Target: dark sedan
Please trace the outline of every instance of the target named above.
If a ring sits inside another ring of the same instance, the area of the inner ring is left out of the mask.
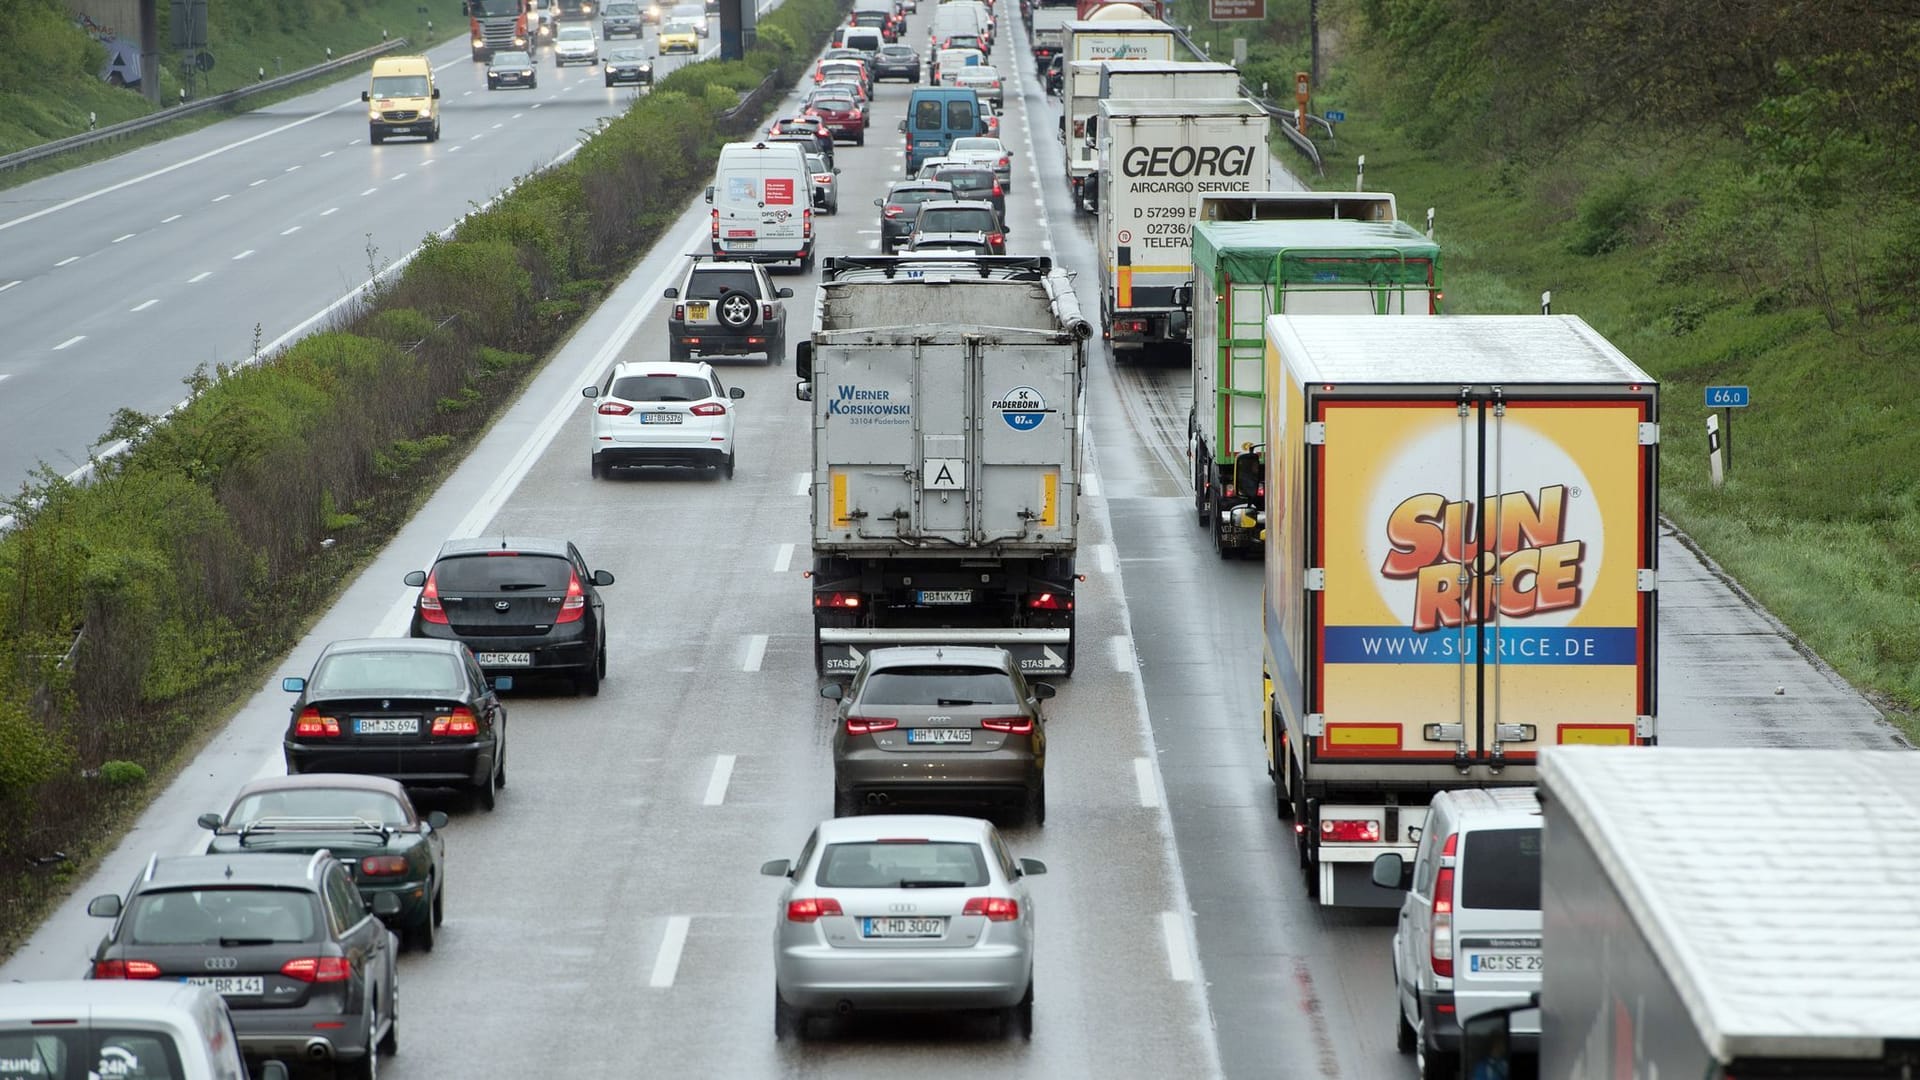
[[[341,861],[365,898],[390,892],[401,900],[398,914],[386,920],[411,948],[432,951],[444,912],[444,843],[441,834],[449,819],[442,810],[420,816],[402,784],[383,777],[334,774],[271,777],[244,785],[225,814],[201,814],[198,824],[213,832],[206,854],[253,852],[308,854],[325,848]]]
[[[533,58],[525,51],[504,51],[493,54],[486,72],[487,88],[491,91],[505,87],[537,88],[537,78]]]
[[[610,572],[589,570],[580,552],[569,542],[542,538],[500,536],[447,541],[429,571],[414,571],[405,576],[405,584],[421,588],[411,626],[410,636],[465,642],[484,671],[518,674],[567,675],[581,693],[595,696],[606,673],[606,638],[603,601],[597,589],[614,583]]]
[[[653,67],[646,57],[645,51],[637,46],[611,49],[603,63],[605,86],[610,87],[621,84],[638,85],[651,85],[653,81]]]
[[[986,240],[993,255],[1006,254],[1006,228],[991,203],[979,201],[926,202],[915,220],[911,240],[933,235],[953,236],[957,234],[980,235]]]
[[[881,209],[881,249],[883,254],[890,254],[897,246],[903,246],[913,231],[915,220],[922,204],[935,201],[948,201],[955,198],[954,188],[949,184],[930,181],[910,180],[893,183],[884,198],[874,200]]]
[[[283,678],[283,689],[297,695],[282,744],[289,774],[332,773],[385,776],[412,786],[465,788],[484,810],[494,809],[497,788],[505,787],[506,711],[494,691],[512,686],[510,676],[489,682],[465,645],[454,641],[386,638],[335,641],[324,648],[309,676]]]
[[[984,166],[957,165],[937,168],[932,179],[953,186],[953,199],[991,202],[1003,223],[1006,218],[1006,210],[1004,189],[994,171]]]
[[[903,79],[912,83],[920,83],[922,76],[922,66],[920,56],[908,45],[886,45],[879,51],[872,66],[873,82],[878,82],[893,79]]]

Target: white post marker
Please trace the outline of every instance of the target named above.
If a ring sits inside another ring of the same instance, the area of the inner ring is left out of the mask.
[[[1713,487],[1720,488],[1724,482],[1724,471],[1720,425],[1720,417],[1716,414],[1710,413],[1706,419],[1710,479]]]
[[[690,926],[690,916],[676,915],[669,918],[659,952],[649,980],[650,987],[660,989],[669,988],[673,985]]]

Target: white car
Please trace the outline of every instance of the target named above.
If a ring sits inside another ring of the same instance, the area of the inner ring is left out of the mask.
[[[592,26],[583,24],[561,26],[557,32],[552,48],[556,68],[572,63],[583,63],[596,67],[599,62],[597,40]]]
[[[955,138],[948,149],[947,156],[957,161],[964,161],[992,169],[1004,188],[1011,189],[1010,178],[1012,153],[998,137],[981,136]]]
[[[995,108],[1004,107],[1004,95],[1001,74],[992,66],[973,66],[959,68],[953,74],[951,84],[957,88],[970,88],[975,90],[979,97],[991,102]]]
[[[596,478],[607,478],[615,467],[652,465],[692,467],[718,471],[731,480],[735,467],[733,403],[746,396],[742,387],[725,388],[710,364],[702,362],[633,361],[616,364],[602,385],[583,387],[583,396],[597,402],[592,418],[591,474]]]

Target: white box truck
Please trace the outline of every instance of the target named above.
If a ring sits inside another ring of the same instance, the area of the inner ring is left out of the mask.
[[[1100,131],[1098,241],[1104,323],[1116,353],[1160,343],[1184,343],[1188,337],[1188,312],[1175,296],[1193,277],[1190,234],[1202,197],[1263,191],[1270,187],[1269,116],[1257,103],[1240,97],[1175,101],[1116,100],[1099,102]]]
[[[1082,449],[1080,426],[1086,343],[1094,329],[1080,314],[1070,276],[1043,257],[943,256],[828,258],[817,297],[813,334],[796,349],[797,397],[813,401],[811,586],[817,671],[852,675],[866,650],[886,644],[1001,645],[1030,674],[1069,674],[1073,666],[1078,502]]]
[[[1206,61],[1116,60],[1085,67],[1078,73],[1079,85],[1074,86],[1075,71],[1068,71],[1070,113],[1085,115],[1081,148],[1069,152],[1069,183],[1075,183],[1075,170],[1079,171],[1076,208],[1090,214],[1098,211],[1098,124],[1097,103],[1102,100],[1142,100],[1168,102],[1195,99],[1225,99],[1243,96],[1237,71],[1229,65]]]
[[[1292,820],[1308,893],[1326,905],[1400,907],[1404,894],[1373,883],[1369,864],[1390,851],[1411,862],[1432,794],[1452,788],[1535,784],[1540,750],[1573,742],[1637,747],[1655,739],[1658,387],[1652,378],[1576,316],[1388,318],[1366,315],[1274,315],[1267,319],[1264,712],[1259,721],[1280,818]]]
[[[1910,752],[1759,748],[1623,750],[1564,746],[1542,757],[1542,955],[1540,1077],[1544,1080],[1611,1078],[1902,1080],[1920,1075],[1920,756]]]
[[[1173,57],[1175,45],[1172,27],[1155,19],[1113,23],[1074,21],[1063,26],[1063,112],[1059,134],[1064,144],[1067,178],[1078,207],[1092,209],[1081,204],[1082,189],[1097,168],[1097,142],[1089,141],[1089,126],[1097,114],[1100,83],[1100,65],[1105,62],[1166,61]]]

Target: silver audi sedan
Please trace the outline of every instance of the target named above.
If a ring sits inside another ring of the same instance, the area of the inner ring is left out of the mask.
[[[812,1018],[861,1011],[987,1011],[999,1015],[1002,1033],[1032,1037],[1034,916],[1024,879],[1047,872],[1040,860],[1013,858],[991,822],[954,816],[898,815],[828,820],[816,827],[796,859],[767,861],[760,872],[787,879],[775,922],[775,1038],[805,1037]]]

